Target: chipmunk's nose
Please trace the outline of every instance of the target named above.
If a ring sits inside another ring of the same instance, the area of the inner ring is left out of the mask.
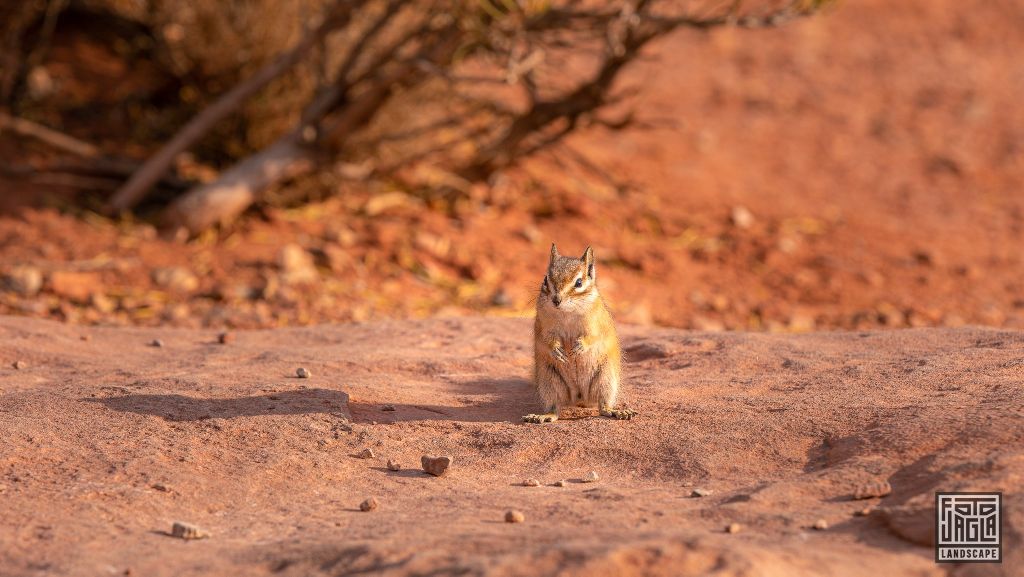
[[[557,307],[561,304],[562,300],[560,296],[555,294],[552,298],[553,303],[555,307]]]

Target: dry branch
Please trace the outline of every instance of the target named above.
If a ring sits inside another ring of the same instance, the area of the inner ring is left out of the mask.
[[[348,30],[353,40],[330,85],[321,88],[306,106],[297,125],[277,142],[226,170],[216,181],[191,189],[168,209],[168,223],[194,233],[236,217],[274,185],[313,170],[323,158],[338,153],[374,121],[398,87],[416,86],[435,76],[446,80],[452,100],[488,115],[466,134],[478,152],[468,163],[448,170],[466,179],[480,180],[528,155],[561,142],[566,135],[593,123],[617,130],[636,124],[631,111],[616,120],[601,119],[595,114],[622,100],[624,92],[613,95],[620,72],[638,59],[645,45],[679,28],[707,29],[728,25],[756,27],[773,26],[815,11],[830,0],[792,0],[761,12],[739,11],[741,3],[735,0],[707,15],[667,14],[651,8],[673,5],[652,0],[619,1],[585,9],[568,0],[561,6],[529,11],[517,2],[465,2],[457,0],[418,3],[395,0],[336,2],[334,19],[306,37],[295,48],[234,88],[197,116],[126,183],[111,202],[115,209],[131,208],[180,153],[188,148],[216,123],[271,80],[292,67],[333,30],[361,21],[360,31]],[[557,73],[557,59],[545,55],[596,49],[597,64],[590,74],[567,88],[544,85],[540,80]],[[470,79],[482,83],[494,71],[499,82],[524,91],[528,105],[525,111],[512,111],[500,97],[473,97],[454,88]],[[486,68],[482,74],[458,74],[455,61],[476,58]],[[373,137],[379,146],[389,141],[386,135]],[[416,6],[405,14],[402,6]]]
[[[313,146],[303,127],[280,139],[269,147],[227,170],[215,181],[191,190],[169,207],[167,214],[167,224],[174,228],[183,228],[194,234],[217,224],[231,221],[256,201],[266,190],[283,181],[295,178],[315,168],[320,149]],[[340,148],[351,134],[367,122],[387,101],[389,94],[402,84],[410,82],[417,69],[412,63],[407,63],[377,81],[354,98],[335,118],[323,123],[321,139],[329,142],[332,147]]]
[[[311,33],[306,35],[292,50],[267,64],[251,77],[222,96],[196,116],[138,170],[115,194],[110,202],[110,208],[114,211],[128,210],[138,204],[173,163],[176,157],[197,142],[217,123],[238,109],[240,105],[275,79],[288,71],[297,64],[332,31],[347,24],[351,16],[353,3],[339,0],[328,11],[327,18]]]
[[[192,232],[202,231],[219,223],[229,221],[242,212],[255,201],[258,193],[275,183],[298,176],[311,170],[314,166],[313,151],[303,144],[301,132],[294,132],[280,139],[269,147],[249,157],[222,174],[215,182],[200,186],[192,190],[169,207],[167,214],[168,224],[175,228],[183,227]]]
[[[33,138],[60,150],[86,158],[94,158],[100,155],[99,149],[93,145],[63,133],[28,120],[11,116],[5,113],[0,113],[0,134],[6,129],[19,135]]]

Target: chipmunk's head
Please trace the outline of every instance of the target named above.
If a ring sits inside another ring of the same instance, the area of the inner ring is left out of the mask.
[[[580,258],[564,257],[559,254],[556,246],[552,244],[548,269],[541,286],[539,301],[542,306],[548,306],[567,311],[579,311],[586,308],[597,299],[596,272],[593,248],[588,247]]]

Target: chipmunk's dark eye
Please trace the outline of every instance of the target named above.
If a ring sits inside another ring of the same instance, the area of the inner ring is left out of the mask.
[[[582,288],[583,284],[582,278],[580,278],[576,280],[575,284],[575,288],[580,289],[578,288]]]

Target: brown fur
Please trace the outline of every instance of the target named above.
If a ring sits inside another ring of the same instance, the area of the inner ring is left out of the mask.
[[[621,366],[621,351],[612,317],[598,290],[593,250],[588,247],[581,258],[562,257],[553,244],[548,269],[542,282],[537,302],[534,336],[535,345],[534,384],[543,405],[543,413],[523,416],[526,422],[554,422],[563,406],[597,407],[602,415],[622,419],[631,418],[636,412],[615,407],[619,389]]]

